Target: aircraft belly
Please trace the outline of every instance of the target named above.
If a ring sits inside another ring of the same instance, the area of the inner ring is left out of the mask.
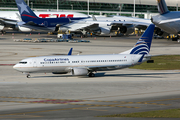
[[[21,68],[22,71],[32,73],[36,73],[39,72],[37,73],[48,72],[67,72],[66,69],[66,67],[57,67],[51,66],[53,67],[37,67],[25,68]]]
[[[132,65],[114,65],[116,66],[106,67],[102,67],[95,69],[98,71],[102,71],[106,70],[107,71],[113,70],[122,69],[130,66]]]
[[[178,25],[174,23],[168,23],[164,24],[158,26],[161,28],[163,28],[161,29],[168,33],[177,34],[180,30],[179,29],[179,25]]]

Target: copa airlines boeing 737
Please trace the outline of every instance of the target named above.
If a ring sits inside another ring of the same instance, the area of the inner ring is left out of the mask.
[[[118,54],[106,55],[76,55],[56,56],[51,56],[33,57],[21,60],[21,61],[14,66],[12,67],[16,70],[24,73],[27,74],[27,77],[30,77],[30,73],[44,72],[45,73],[49,72],[54,73],[64,74],[69,72],[73,75],[81,76],[83,75],[87,75],[91,77],[96,75],[92,72],[96,71],[107,70],[113,70],[120,69],[136,65],[148,60],[152,57],[149,55],[154,29],[155,28],[154,24],[151,24],[144,33],[132,49],[129,50]]]

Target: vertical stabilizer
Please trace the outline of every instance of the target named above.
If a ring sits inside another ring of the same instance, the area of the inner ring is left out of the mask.
[[[25,0],[15,0],[20,14],[23,21],[25,22],[35,18],[38,18],[35,14],[29,7],[30,6],[26,6],[28,5],[23,1]]]
[[[153,35],[155,26],[154,24],[150,24],[149,26],[137,42],[133,48],[124,52],[118,54],[142,54],[144,55],[149,54],[151,46]]]
[[[166,4],[165,0],[157,0],[157,4],[159,13],[161,14],[165,14],[165,13],[169,12],[169,11]]]
[[[155,26],[154,24],[150,24],[149,26],[140,38],[135,45],[131,50],[130,54],[149,54],[151,46],[152,40],[153,35]]]

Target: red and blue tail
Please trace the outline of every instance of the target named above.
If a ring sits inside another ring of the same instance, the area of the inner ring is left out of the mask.
[[[23,21],[30,21],[32,19],[38,18],[35,14],[24,1],[25,0],[15,0],[20,14]]]

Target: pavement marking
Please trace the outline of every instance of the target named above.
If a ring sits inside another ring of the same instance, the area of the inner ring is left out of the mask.
[[[180,91],[180,90],[174,90],[170,91],[166,91],[156,92],[142,93],[132,94],[118,95],[108,96],[100,97],[86,98],[84,99],[92,99],[105,98],[114,97],[127,96],[140,95],[153,94],[162,93],[175,92]]]
[[[121,103],[119,104],[118,105],[122,104],[120,105],[127,104],[144,104],[157,105],[168,106],[172,104],[169,104],[149,103],[152,102],[165,101],[172,100],[176,100],[180,99],[180,98],[171,99],[157,100],[148,101],[140,102],[134,102],[118,101],[110,101],[94,100],[85,100],[69,99],[57,99],[41,98],[36,98],[20,97],[12,97],[4,96],[0,96],[0,98],[5,98],[20,99],[26,99],[31,100],[29,99],[37,100],[37,99],[41,101],[0,101],[1,102],[9,102],[24,103],[34,103],[49,104],[64,104],[79,105],[86,105],[90,106],[91,105],[96,105],[97,107],[97,104],[76,104],[73,102],[96,102],[109,103],[107,102],[112,103]],[[104,105],[99,105],[102,106]],[[117,106],[112,106],[115,107]]]
[[[100,105],[100,104],[75,104],[75,103],[47,103],[47,104],[67,104],[67,105],[82,105],[83,106],[84,105],[84,106],[96,106],[96,107],[122,107],[122,108],[139,108],[139,107],[132,107],[132,106],[119,106],[115,104],[115,105]],[[13,102],[13,103],[34,103],[37,104],[37,102],[27,102],[27,101],[0,101],[0,102]],[[40,104],[44,104],[44,103],[40,103]],[[45,103],[46,104],[46,103]]]
[[[165,101],[178,100],[180,100],[180,98],[174,98],[170,99],[166,99],[158,100],[146,101],[147,102],[154,102]]]
[[[88,108],[86,107],[81,107],[77,108],[71,108],[57,109],[51,110],[37,111],[26,112],[18,113],[4,114],[0,114],[0,118],[1,116],[14,115],[23,115],[35,113],[49,112],[55,111],[68,110],[77,109]]]
[[[25,118],[31,118],[38,117],[42,117],[44,116],[39,116],[31,115],[27,115],[23,114],[23,115],[9,116],[1,116],[0,114],[0,119],[12,119]]]

